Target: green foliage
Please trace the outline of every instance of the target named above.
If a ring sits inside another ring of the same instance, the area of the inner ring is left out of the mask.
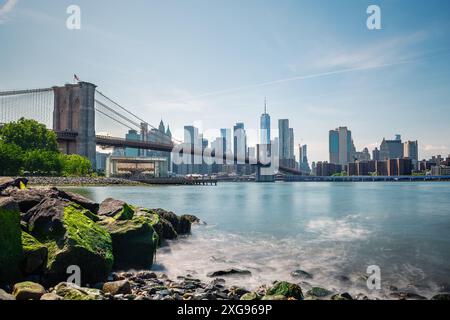
[[[348,176],[347,172],[343,171],[343,172],[333,174],[332,177],[341,177]]]
[[[16,122],[12,122],[3,126],[0,130],[0,163],[2,164],[0,168],[0,175],[5,176],[18,175],[24,172],[30,173],[32,175],[59,175],[63,174],[66,176],[85,176],[91,173],[92,167],[90,162],[87,158],[77,155],[62,155],[58,150],[57,138],[55,133],[47,129],[45,125],[41,124],[36,121],[23,118]]]
[[[6,124],[0,131],[0,139],[7,144],[15,144],[25,151],[34,150],[39,150],[57,152],[58,150],[57,138],[54,132],[47,130],[46,126],[37,122],[38,121],[21,118],[19,121]]]
[[[92,165],[89,159],[85,157],[79,155],[73,154],[75,155],[65,155],[62,157],[63,175],[68,176],[85,176],[90,173],[92,169]]]
[[[7,144],[0,140],[0,164],[1,162],[0,171],[0,176],[13,175],[18,175],[22,167],[22,152],[21,148],[14,144]]]
[[[58,175],[61,173],[63,166],[61,159],[60,153],[52,151],[37,150],[33,150],[24,153],[23,160],[23,170],[29,172],[33,174],[46,175]]]

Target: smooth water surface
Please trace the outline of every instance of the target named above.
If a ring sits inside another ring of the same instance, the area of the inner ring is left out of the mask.
[[[253,272],[251,277],[235,278],[228,281],[251,288],[264,283],[268,284],[275,280],[295,280],[289,275],[293,270],[300,269],[313,273],[314,279],[306,280],[312,284],[353,292],[367,292],[364,276],[369,265],[377,265],[381,268],[382,289],[376,293],[382,295],[390,285],[413,290],[428,296],[450,282],[450,183],[408,183],[322,183],[313,182],[309,183],[276,183],[268,184],[246,183],[221,183],[217,186],[105,187],[70,188],[99,202],[108,197],[121,199],[135,205],[151,208],[163,208],[179,214],[193,214],[205,221],[208,225],[194,227],[192,235],[159,250],[154,268],[165,271],[171,277],[189,274],[204,279],[208,272],[230,267],[244,268]]]

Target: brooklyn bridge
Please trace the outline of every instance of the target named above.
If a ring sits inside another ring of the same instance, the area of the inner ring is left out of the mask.
[[[6,123],[17,120],[23,117],[36,120],[45,124],[56,133],[60,149],[65,154],[78,154],[86,157],[95,163],[96,151],[97,146],[105,147],[134,148],[142,150],[162,151],[187,155],[205,156],[205,152],[212,158],[243,164],[249,164],[257,166],[257,177],[263,175],[262,168],[267,168],[272,165],[265,155],[258,151],[255,159],[245,155],[233,154],[212,150],[206,150],[199,146],[184,143],[161,133],[161,137],[157,141],[131,140],[112,136],[108,134],[95,134],[102,132],[117,132],[118,127],[139,131],[142,137],[146,137],[149,130],[156,128],[137,114],[100,91],[95,84],[85,82],[45,88],[7,91],[0,92],[0,123]],[[277,166],[277,172],[293,175],[301,175],[301,172],[295,169],[283,166]]]

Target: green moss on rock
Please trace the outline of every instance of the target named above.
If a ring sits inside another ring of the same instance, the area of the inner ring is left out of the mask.
[[[55,281],[59,281],[67,277],[67,267],[73,265],[80,266],[82,282],[93,283],[105,279],[112,269],[114,259],[112,252],[112,241],[108,232],[86,216],[86,212],[80,209],[79,205],[71,204],[64,208],[64,214],[63,225],[66,232],[63,238],[58,238],[50,239],[45,243],[49,250],[49,258],[47,268],[48,275],[53,276]]]
[[[268,290],[267,291],[267,295],[272,296],[276,296],[281,295],[288,298],[294,298],[299,300],[303,300],[303,294],[300,286],[296,284],[294,284],[287,282],[283,281],[281,282],[277,282],[273,287]]]
[[[53,293],[60,297],[64,300],[96,300],[100,299],[101,295],[99,290],[87,288],[82,288],[70,283],[59,283],[55,288]]]
[[[0,198],[0,284],[11,284],[20,278],[20,268],[19,268],[22,257],[21,230],[19,209],[17,203],[10,198]]]
[[[22,248],[23,252],[22,267],[22,272],[26,275],[30,274],[39,273],[46,267],[48,254],[48,250],[46,246],[41,243],[35,238],[29,234],[22,231]]]
[[[129,205],[126,203],[124,203],[122,207],[122,210],[114,216],[114,219],[119,220],[128,220],[132,219],[134,215],[135,209],[133,206]]]
[[[45,294],[46,292],[45,288],[41,285],[37,283],[36,283],[28,281],[24,282],[18,283],[14,285],[13,294],[14,297],[15,295],[16,300],[40,300],[41,296]]]
[[[113,244],[113,250],[116,268],[148,268],[152,266],[157,247],[159,240],[158,235],[152,226],[157,222],[157,216],[152,215],[146,216],[133,214],[132,218],[125,220],[118,220],[114,218],[106,218],[97,223],[106,229],[110,233]]]

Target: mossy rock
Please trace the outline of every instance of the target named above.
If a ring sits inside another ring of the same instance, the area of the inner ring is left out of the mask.
[[[136,212],[136,216],[143,216],[150,219],[152,225],[154,229],[157,233],[159,238],[159,242],[158,245],[161,245],[163,240],[173,240],[178,238],[178,234],[171,223],[167,220],[161,217],[155,212],[151,210],[141,208]]]
[[[46,246],[41,243],[35,238],[29,234],[22,231],[22,244],[23,256],[21,270],[26,275],[34,274],[38,274],[42,272],[45,268],[47,264],[48,250]]]
[[[28,281],[24,282],[18,283],[14,285],[13,294],[14,297],[15,295],[16,300],[40,300],[41,296],[45,294],[46,292],[45,288],[41,285],[37,283],[36,283]]]
[[[153,227],[158,221],[158,217],[154,215],[148,216],[138,216],[133,214],[132,218],[128,220],[120,220],[113,218],[105,218],[97,223],[107,230],[111,236],[113,245],[113,252],[115,260],[115,268],[119,269],[136,268],[149,268],[153,265],[154,258],[159,241],[159,237]]]
[[[49,249],[49,256],[47,268],[47,273],[52,281],[60,281],[67,278],[67,268],[70,266],[78,266],[81,271],[81,277],[82,283],[95,283],[105,280],[112,269],[114,260],[112,246],[112,240],[108,232],[86,216],[85,210],[74,204],[69,204],[64,210],[63,226],[66,231],[63,237],[51,239],[45,243]]]
[[[11,284],[20,279],[20,264],[22,257],[22,240],[19,208],[16,202],[10,198],[0,198],[0,284]]]
[[[263,299],[260,300],[287,300],[287,297],[283,295],[267,295],[261,298]]]
[[[82,288],[70,283],[59,283],[55,288],[53,292],[56,295],[60,297],[64,300],[97,300],[101,299],[101,294],[99,290],[95,289],[86,288]]]
[[[326,289],[319,287],[314,287],[307,291],[307,295],[312,296],[316,296],[314,297],[322,298],[330,295],[334,292],[332,292]]]
[[[302,300],[304,297],[300,286],[296,284],[289,283],[289,282],[282,281],[280,282],[276,282],[274,286],[272,288],[268,289],[266,294],[270,296],[271,295],[280,295],[284,296],[288,298],[294,298],[298,300]]]
[[[241,296],[240,300],[259,300],[262,298],[255,292],[251,292],[247,293],[242,296]]]
[[[113,262],[112,241],[108,232],[96,224],[96,216],[88,210],[75,203],[60,199],[48,198],[28,212],[26,216],[31,234],[48,248],[48,259],[44,277],[49,284],[54,284],[68,279],[67,269],[71,266],[79,266],[81,273],[81,282],[91,284],[104,281],[112,269]]]

